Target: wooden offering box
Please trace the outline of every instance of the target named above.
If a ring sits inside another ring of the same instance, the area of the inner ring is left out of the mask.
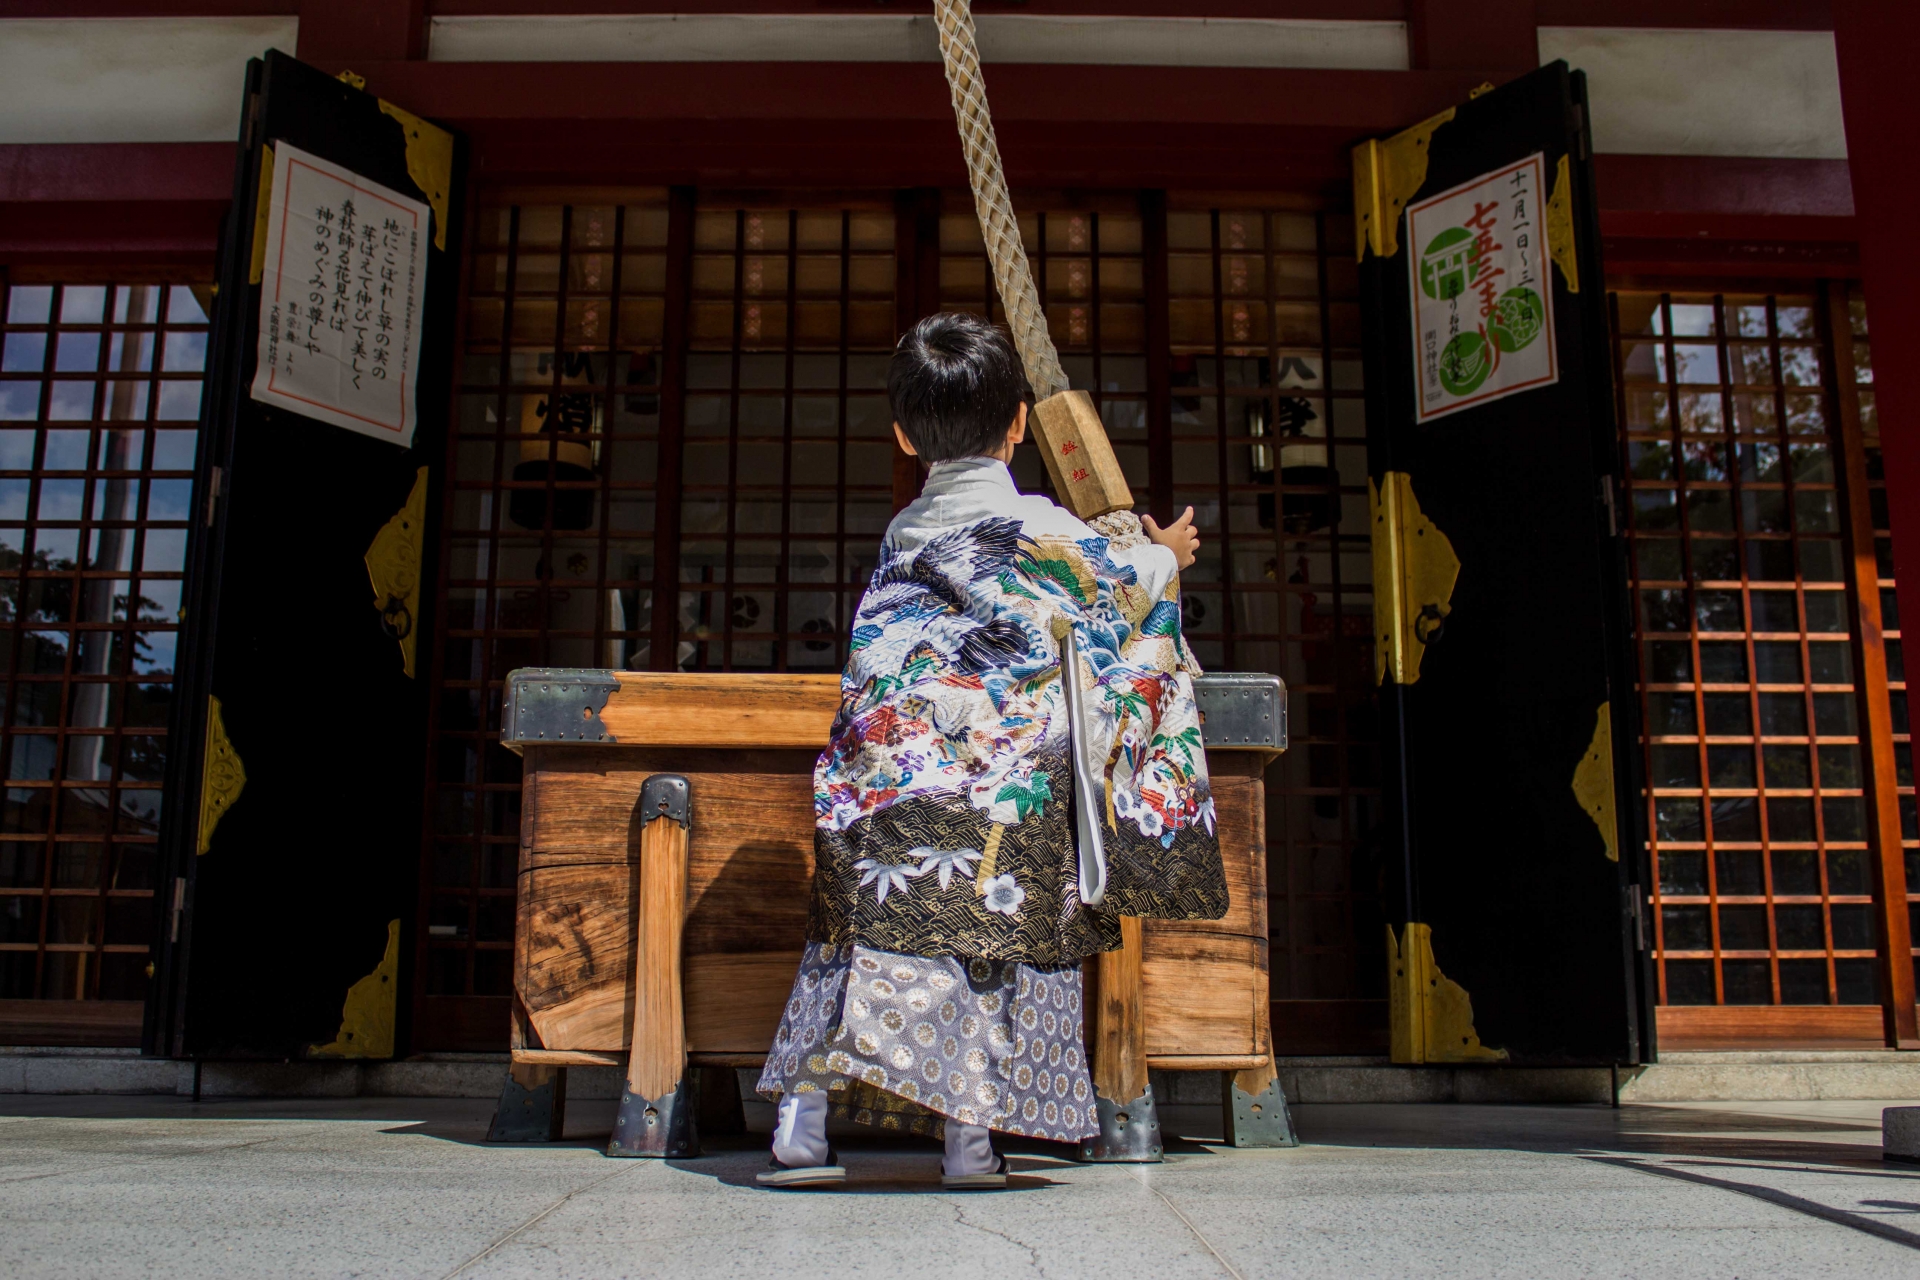
[[[628,1063],[633,1040],[642,832],[657,815],[640,813],[641,787],[654,774],[679,774],[690,782],[683,919],[678,940],[685,1064],[713,1067],[759,1066],[771,1041],[804,947],[814,836],[812,771],[839,701],[835,675],[692,674],[532,669],[509,676],[502,741],[525,757],[512,1038],[515,1078],[531,1089],[549,1076],[519,1068]],[[1263,769],[1285,745],[1285,694],[1276,676],[1201,676],[1198,689],[1231,905],[1223,920],[1202,922],[1146,921],[1133,975],[1100,973],[1088,1008],[1109,1008],[1104,1039],[1087,1029],[1097,1077],[1105,1055],[1110,1076],[1127,1056],[1123,1099],[1139,1098],[1147,1067],[1240,1073],[1237,1093],[1252,1100],[1273,1092],[1268,1006]]]

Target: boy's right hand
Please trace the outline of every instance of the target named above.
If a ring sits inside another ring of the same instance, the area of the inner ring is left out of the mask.
[[[1193,508],[1189,505],[1179,518],[1163,529],[1149,516],[1142,516],[1142,525],[1150,540],[1171,550],[1175,556],[1177,569],[1184,570],[1194,564],[1200,543],[1199,535],[1193,526]]]

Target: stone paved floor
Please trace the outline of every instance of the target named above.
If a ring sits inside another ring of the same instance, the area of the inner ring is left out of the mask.
[[[941,1193],[934,1147],[852,1139],[841,1142],[851,1179],[841,1191],[771,1194],[750,1181],[765,1159],[759,1138],[730,1139],[706,1159],[674,1164],[604,1159],[608,1106],[575,1105],[567,1144],[502,1149],[480,1143],[491,1108],[475,1101],[384,1099],[197,1104],[168,1098],[0,1097],[0,1277],[463,1277],[774,1276],[889,1277],[1336,1277],[1920,1277],[1920,1169],[1883,1164],[1878,1155],[1878,1103],[1685,1104],[1629,1107],[1319,1106],[1295,1110],[1306,1146],[1286,1151],[1231,1151],[1184,1139],[1158,1167],[1078,1166],[1037,1145],[1016,1151],[1011,1191],[967,1196]],[[1205,1113],[1172,1116],[1174,1130],[1205,1138]]]

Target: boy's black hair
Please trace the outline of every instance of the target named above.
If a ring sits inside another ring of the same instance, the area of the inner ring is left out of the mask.
[[[1020,403],[1032,397],[1021,364],[1007,333],[976,316],[964,313],[939,313],[923,319],[901,338],[889,363],[887,383],[891,411],[919,455],[927,464],[989,453],[1002,444]]]

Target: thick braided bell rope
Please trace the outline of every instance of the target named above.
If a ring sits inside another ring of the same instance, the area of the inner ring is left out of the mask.
[[[985,245],[1009,327],[1036,398],[1043,399],[1068,388],[1035,286],[1005,181],[982,76],[969,0],[935,0],[935,16],[943,62]]]

